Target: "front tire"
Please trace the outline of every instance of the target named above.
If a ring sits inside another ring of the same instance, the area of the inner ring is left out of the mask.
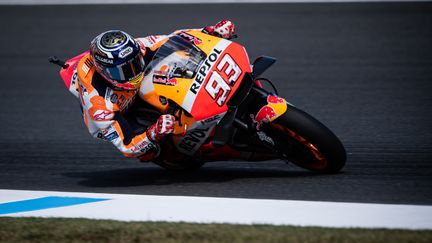
[[[336,135],[320,122],[305,112],[293,106],[289,105],[287,111],[281,116],[266,126],[265,132],[274,140],[274,148],[280,153],[282,158],[286,159],[303,168],[320,173],[337,173],[344,167],[346,160],[346,152],[341,142]]]

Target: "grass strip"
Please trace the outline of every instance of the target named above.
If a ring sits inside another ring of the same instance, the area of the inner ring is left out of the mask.
[[[432,230],[400,230],[378,229],[361,229],[357,228],[347,229],[308,227],[278,226],[264,225],[244,225],[210,224],[173,223],[155,222],[125,222],[105,220],[73,219],[47,218],[16,218],[0,217],[0,242],[150,242],[170,242],[174,243],[181,242],[261,242],[297,242],[301,243],[318,242],[323,243],[364,242],[396,242],[400,243],[409,242],[421,243],[432,242]]]

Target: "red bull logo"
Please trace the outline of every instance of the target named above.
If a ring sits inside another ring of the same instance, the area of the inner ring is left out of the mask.
[[[277,116],[277,114],[273,108],[267,105],[266,105],[259,110],[255,117],[254,118],[252,114],[251,116],[254,122],[254,123],[258,124],[256,126],[257,129],[260,129],[260,127],[263,123],[267,123],[271,121],[272,119],[273,118]]]
[[[255,116],[251,115],[252,120],[253,118],[253,123],[256,124],[256,129],[260,130],[260,128],[263,123],[268,123],[272,121],[285,112],[287,107],[285,99],[282,98],[277,96],[269,95],[267,98],[267,102],[268,104],[264,106],[259,110]]]
[[[170,86],[174,86],[177,85],[177,79],[175,78],[168,79],[168,76],[156,75],[157,74],[153,75],[153,83],[158,84],[166,85]]]
[[[285,100],[284,99],[277,96],[271,96],[271,95],[267,97],[267,102],[269,103],[276,104],[280,104],[285,103]]]

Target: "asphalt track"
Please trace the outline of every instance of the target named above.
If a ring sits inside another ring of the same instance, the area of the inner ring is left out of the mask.
[[[432,205],[432,94],[432,3],[325,3],[318,4],[121,5],[99,6],[0,6],[0,94],[1,104],[0,127],[0,189],[42,190],[169,195],[255,198]],[[280,93],[292,103],[312,114],[328,126],[341,138],[348,152],[348,162],[342,173],[335,175],[316,175],[279,161],[258,163],[238,162],[223,162],[209,163],[198,172],[178,174],[166,171],[156,166],[124,158],[109,144],[92,139],[83,125],[77,101],[67,92],[58,74],[58,69],[47,62],[47,57],[54,54],[66,58],[87,50],[90,39],[106,29],[120,28],[136,36],[169,33],[175,29],[210,25],[222,18],[232,19],[237,25],[238,41],[246,46],[251,57],[264,54],[276,57],[279,61],[266,75],[276,83]]]

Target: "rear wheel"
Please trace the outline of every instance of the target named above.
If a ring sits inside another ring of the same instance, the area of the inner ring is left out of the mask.
[[[346,152],[340,140],[326,127],[320,122],[308,114],[299,109],[289,105],[286,113],[271,123],[265,128],[265,132],[274,140],[274,148],[280,153],[283,158],[288,160],[301,167],[315,172],[324,173],[335,173],[339,171],[344,167],[346,159]]]

